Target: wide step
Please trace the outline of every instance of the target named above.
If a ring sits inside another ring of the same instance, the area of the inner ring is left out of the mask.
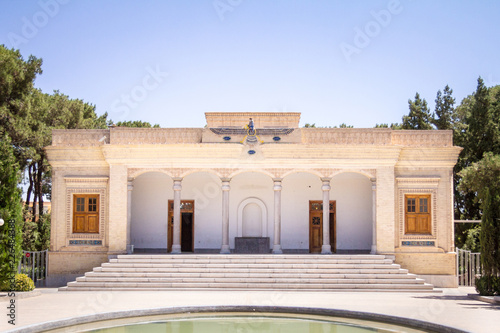
[[[293,290],[316,291],[397,291],[432,292],[433,287],[385,257],[380,255],[213,255],[121,255],[98,267],[60,289],[61,291],[84,290],[227,290]]]

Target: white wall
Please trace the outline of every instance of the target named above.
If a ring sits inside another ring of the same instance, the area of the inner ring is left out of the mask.
[[[281,240],[283,249],[294,249],[309,250],[309,200],[322,200],[322,192],[321,188],[322,182],[318,176],[308,173],[294,173],[285,177],[282,182],[282,211]]]
[[[342,173],[331,180],[330,200],[336,200],[337,226],[337,250],[370,250],[372,243],[372,195],[371,182],[367,177],[356,173]],[[295,173],[285,177],[282,184],[282,249],[294,249],[309,250],[309,200],[322,200],[321,180],[318,176],[307,173]]]
[[[372,241],[372,195],[371,182],[366,176],[355,173],[342,173],[332,178],[331,185],[330,200],[336,200],[337,218],[337,250],[367,250],[371,249]]]
[[[167,175],[156,172],[151,172],[140,175],[133,181],[132,202],[131,241],[135,248],[148,248],[167,249],[167,226],[168,200],[173,198],[173,180]]]
[[[194,249],[220,249],[222,242],[222,195],[220,178],[211,173],[199,172],[185,176],[182,182],[181,200],[195,200],[194,229]]]
[[[343,173],[334,177],[331,182],[330,200],[336,200],[337,216],[337,250],[370,250],[372,243],[372,194],[371,183],[367,177],[356,173]],[[137,177],[133,182],[132,204],[131,243],[137,248],[156,248],[167,249],[167,201],[173,199],[173,180],[163,173],[151,172]],[[282,220],[281,231],[282,249],[309,250],[309,200],[322,200],[321,180],[318,176],[307,173],[295,173],[284,177],[282,184]],[[187,175],[182,182],[181,200],[195,200],[195,211],[194,220],[195,226],[194,239],[195,249],[220,249],[222,241],[222,195],[220,178],[212,174],[203,172]],[[234,249],[234,239],[238,234],[238,210],[241,203],[250,198],[258,198],[265,206],[264,222],[271,247],[274,239],[274,195],[272,178],[264,174],[255,172],[247,172],[234,176],[230,182],[229,203],[229,227],[230,247]]]
[[[235,244],[234,238],[237,237],[238,225],[238,210],[239,206],[245,199],[252,198],[256,198],[260,200],[265,204],[267,215],[264,220],[267,225],[267,236],[270,237],[270,247],[272,247],[273,241],[274,211],[274,202],[273,181],[269,176],[261,173],[253,172],[244,172],[233,177],[230,183],[229,205],[230,205],[229,213],[230,225],[229,232],[230,244],[230,248],[234,248]]]

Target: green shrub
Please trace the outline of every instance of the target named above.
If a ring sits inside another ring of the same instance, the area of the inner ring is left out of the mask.
[[[481,252],[480,239],[481,230],[481,226],[476,226],[466,231],[466,235],[467,235],[463,249],[466,250],[477,253]]]
[[[35,289],[35,287],[34,283],[30,277],[29,277],[25,274],[16,274],[15,277],[15,291],[31,291]]]
[[[498,276],[481,276],[480,278],[476,279],[476,289],[479,294],[483,296],[496,296],[500,295],[500,277]]]

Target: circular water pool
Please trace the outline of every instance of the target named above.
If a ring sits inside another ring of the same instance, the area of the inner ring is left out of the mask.
[[[317,315],[304,315],[284,313],[190,313],[118,319],[71,326],[50,331],[54,333],[63,332],[115,333],[223,333],[307,333],[359,333],[376,332],[385,333],[394,332],[415,333],[430,332],[396,325],[372,321]]]

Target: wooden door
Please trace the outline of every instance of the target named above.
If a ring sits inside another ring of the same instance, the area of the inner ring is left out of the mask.
[[[180,210],[181,245],[181,252],[192,252],[194,248],[194,200],[182,200]],[[167,252],[170,253],[172,249],[173,239],[174,216],[173,211],[173,200],[168,200],[168,222],[167,239]],[[190,230],[186,230],[187,227]]]
[[[310,201],[309,204],[309,241],[310,253],[321,253],[323,242],[323,206],[322,201]],[[336,201],[330,201],[329,209],[330,213],[329,220],[330,218],[330,243],[333,253],[336,249]]]

